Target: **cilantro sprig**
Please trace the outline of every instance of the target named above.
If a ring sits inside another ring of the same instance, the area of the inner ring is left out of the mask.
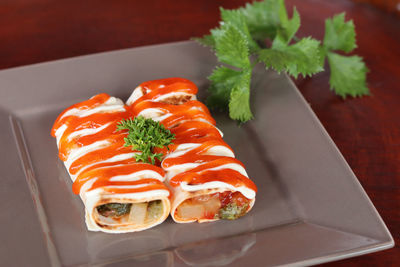
[[[155,164],[155,159],[161,160],[163,153],[153,153],[153,148],[163,148],[164,146],[168,147],[172,142],[175,138],[175,135],[173,134],[161,124],[151,119],[147,119],[141,116],[139,116],[132,119],[125,119],[119,122],[117,126],[117,131],[128,130],[128,135],[124,138],[125,144],[123,145],[127,147],[131,146],[133,150],[142,152],[135,154],[134,158],[138,161],[141,161],[147,163]]]
[[[325,36],[322,42],[311,37],[297,38],[296,34],[300,26],[300,16],[295,7],[291,19],[286,9],[284,0],[265,0],[261,2],[255,2],[234,10],[227,10],[220,7],[221,15],[220,26],[211,30],[209,35],[205,35],[201,38],[195,38],[198,42],[213,49],[221,65],[217,66],[209,77],[210,83],[209,91],[210,95],[207,100],[207,104],[212,108],[228,108],[230,117],[243,123],[253,118],[250,103],[250,88],[253,67],[258,63],[263,63],[267,69],[271,68],[279,72],[284,71],[295,78],[299,76],[310,76],[324,70],[324,66],[326,58],[330,67],[330,88],[338,95],[344,98],[349,95],[353,97],[370,94],[366,84],[366,74],[368,70],[360,56],[346,56],[342,53],[349,53],[357,47],[356,42],[354,25],[352,20],[346,22],[344,13],[335,16],[331,19],[327,19],[325,25]]]

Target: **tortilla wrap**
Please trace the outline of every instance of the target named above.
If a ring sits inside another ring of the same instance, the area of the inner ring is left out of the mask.
[[[197,88],[191,81],[180,78],[168,78],[143,83],[135,89],[127,102],[133,112],[134,116],[141,116],[158,121],[174,133],[176,138],[168,150],[162,150],[166,155],[161,165],[167,176],[166,182],[172,193],[171,200],[171,215],[175,222],[181,223],[214,221],[220,219],[217,215],[212,218],[178,218],[176,211],[181,204],[187,200],[201,196],[205,196],[220,193],[239,193],[247,199],[245,214],[249,212],[255,203],[256,188],[253,182],[249,179],[242,163],[236,160],[233,151],[222,139],[222,132],[215,126],[215,122],[207,108],[196,99]],[[194,181],[205,174],[215,173],[215,179],[210,178],[205,182],[195,182],[195,185],[184,181],[190,178]],[[223,174],[228,172],[233,175],[231,181]],[[206,166],[211,166],[206,170],[201,168]],[[178,177],[183,178],[179,181],[175,181]],[[216,177],[223,177],[223,180]]]
[[[130,116],[121,100],[104,94],[100,94],[80,103],[74,105],[67,109],[57,118],[51,134],[56,138],[60,157],[64,162],[66,168],[73,182],[73,192],[79,194],[85,207],[85,219],[88,230],[93,231],[101,231],[109,233],[121,233],[145,230],[161,223],[168,217],[170,211],[169,190],[164,184],[165,172],[160,168],[150,164],[140,163],[135,162],[133,156],[137,153],[124,146],[124,138],[126,133],[116,131],[116,124],[122,119]]]

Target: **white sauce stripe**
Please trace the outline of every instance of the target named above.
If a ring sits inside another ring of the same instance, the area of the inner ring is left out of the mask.
[[[131,105],[132,104],[141,97],[143,96],[142,89],[142,87],[138,86],[140,87],[135,88],[132,93],[130,97],[128,99],[126,103],[127,105]]]
[[[214,181],[196,185],[188,185],[184,182],[180,184],[180,188],[184,191],[195,191],[207,189],[224,188],[228,190],[241,192],[246,197],[250,199],[255,199],[255,191],[244,186],[237,187],[220,181]],[[166,171],[168,180],[180,173],[193,169],[201,165],[200,163],[186,163],[174,165],[173,166],[166,168],[162,162],[162,168]],[[195,143],[185,143],[177,146],[175,150],[166,156],[163,161],[183,156],[188,153],[202,145],[201,144]],[[165,114],[165,111],[157,108],[149,108],[141,111],[139,115],[158,121],[162,121],[172,115],[174,113],[169,113]],[[220,145],[216,145],[203,152],[202,155],[209,155],[229,157],[235,158],[235,156],[232,150],[226,146]],[[236,171],[248,178],[247,172],[242,165],[235,163],[228,163],[216,167],[207,169],[199,172],[208,171],[215,171],[229,169]],[[144,94],[139,86],[134,91],[126,103],[131,104],[142,96]],[[174,92],[162,95],[156,99],[152,100],[154,102],[158,102],[171,97],[177,97],[186,95],[180,92]],[[223,136],[222,131],[213,125],[217,129],[222,139]],[[203,108],[197,107],[192,107],[199,110],[204,112]],[[209,122],[203,119],[193,119],[199,121]],[[187,130],[195,130],[195,127]]]
[[[150,170],[141,170],[143,171],[139,171],[131,173],[132,174],[113,176],[115,177],[110,178],[110,181],[137,181],[143,179],[149,178],[156,179],[160,181],[164,181],[165,177],[161,176],[158,172]]]
[[[100,105],[94,108],[90,109],[79,109],[75,108],[71,109],[66,112],[61,116],[60,120],[65,117],[68,116],[72,116],[85,117],[96,113],[115,112],[125,111],[125,109],[122,100],[118,99],[114,97],[110,97],[107,101]]]
[[[242,165],[235,163],[227,163],[229,164],[220,165],[220,166],[208,169],[208,170],[213,171],[215,171],[225,169],[230,169],[238,172],[244,176],[248,178],[247,172],[246,171],[243,167]]]
[[[112,113],[125,111],[124,103],[121,100],[111,96],[106,102],[92,109],[81,109],[73,108],[64,113],[63,117],[69,116],[84,117],[99,113]],[[72,149],[69,154],[66,161],[64,162],[65,166],[68,170],[73,162],[89,153],[106,147],[112,144],[111,142],[106,139],[104,140],[100,140],[88,145]],[[119,164],[118,162],[131,158],[139,152],[125,153],[116,154],[112,155],[110,158],[98,161],[83,167],[74,175],[70,174],[71,178],[74,181],[82,173],[90,167],[107,163],[117,163],[108,166],[103,166],[95,167],[95,169],[112,169],[118,167],[125,166],[125,164]],[[120,181],[133,182],[148,178],[164,181],[165,177],[161,175],[157,172],[149,169],[150,170],[132,171],[133,172],[125,175],[116,175],[110,178],[110,181]],[[67,138],[67,140],[71,140],[77,137],[82,137],[95,134],[103,130],[111,124],[110,121],[99,127],[95,128],[88,127],[88,128],[72,132]],[[99,178],[94,177],[85,183],[81,188],[81,196],[92,187],[93,183]],[[63,124],[56,132],[56,136],[58,145],[61,138],[68,128],[67,124]],[[122,186],[118,187],[113,186],[113,188],[138,188],[147,186],[148,182],[143,184]]]
[[[77,148],[72,150],[68,156],[67,160],[65,162],[68,170],[69,168],[74,161],[90,152],[106,147],[110,145],[110,142],[106,140],[101,140],[103,141],[97,141],[89,145]]]
[[[84,136],[91,135],[95,134],[101,131],[110,125],[112,123],[107,123],[101,126],[96,128],[92,128],[84,129],[72,132],[68,137],[68,138],[66,139],[71,140],[76,137],[80,137]]]
[[[70,174],[74,181],[77,176],[88,168],[98,164],[109,163],[121,161],[134,157],[135,154],[138,154],[135,152],[131,152],[133,153],[129,153],[119,154],[108,159],[101,161],[96,162],[82,167],[75,175]]]

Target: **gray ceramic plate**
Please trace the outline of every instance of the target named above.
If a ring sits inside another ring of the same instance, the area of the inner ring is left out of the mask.
[[[252,212],[237,221],[222,221],[204,224],[175,224],[170,218],[159,226],[143,232],[115,235],[87,231],[84,222],[84,208],[79,198],[72,193],[69,176],[58,158],[55,141],[50,135],[51,126],[59,113],[71,104],[101,92],[105,92],[126,100],[134,87],[143,81],[166,77],[179,76],[193,80],[204,94],[207,84],[206,78],[215,64],[215,58],[208,50],[189,41],[171,44],[130,49],[75,58],[7,70],[0,72],[0,149],[0,211],[1,229],[0,262],[2,266],[77,266],[89,264],[99,266],[130,266],[134,264],[145,266],[227,265],[238,266],[310,265],[364,254],[392,247],[393,240],[382,220],[344,159],[314,114],[291,81],[286,76],[266,71],[261,68],[256,69],[252,85],[252,104],[256,119],[240,128],[223,115],[215,115],[219,127],[225,132],[225,139],[234,149],[239,159],[245,163],[249,174],[258,186],[257,200]]]

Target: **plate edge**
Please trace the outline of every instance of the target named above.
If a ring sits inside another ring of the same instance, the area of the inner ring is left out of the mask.
[[[364,198],[372,209],[373,213],[375,214],[383,228],[389,240],[388,242],[394,246],[394,240],[388,228],[377,210],[366,192],[355,174],[344,157],[339,149],[321,122],[306,100],[292,80],[286,72],[284,74],[289,83],[294,89],[295,92],[304,105],[309,114],[311,115],[314,121],[320,129],[321,131],[333,148],[338,155],[342,163],[351,175],[360,190],[360,191]],[[382,242],[386,242],[383,239]]]
[[[21,125],[17,118],[16,119],[13,115],[9,115],[9,119],[14,139],[16,143],[18,154],[22,168],[23,168],[25,176],[29,191],[31,195],[41,228],[42,228],[43,238],[46,244],[49,259],[51,266],[61,266],[60,259],[55,245],[53,240],[44,207],[43,206],[37,181],[34,172],[29,152],[26,143]]]

